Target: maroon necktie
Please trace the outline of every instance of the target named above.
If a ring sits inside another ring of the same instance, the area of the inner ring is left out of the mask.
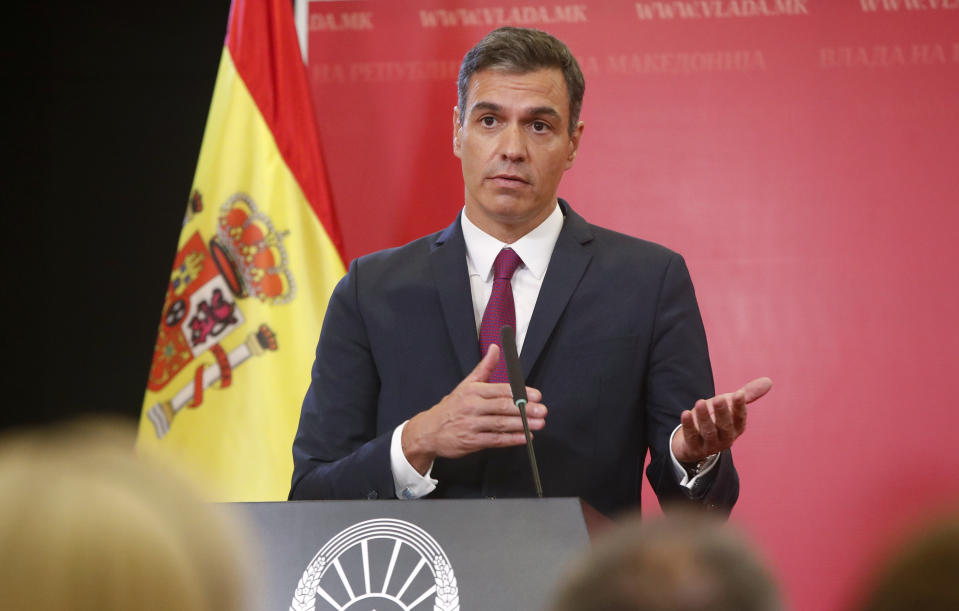
[[[481,357],[486,355],[490,345],[496,343],[502,351],[500,336],[500,328],[505,325],[516,326],[515,311],[511,282],[511,278],[515,270],[522,262],[519,256],[510,248],[503,248],[497,256],[493,264],[494,279],[492,291],[481,322],[479,337]],[[505,361],[502,356],[488,379],[489,382],[504,382],[509,381]]]

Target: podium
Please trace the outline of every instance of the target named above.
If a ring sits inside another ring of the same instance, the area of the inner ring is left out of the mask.
[[[231,504],[248,517],[260,546],[262,595],[255,608],[273,611],[457,611],[544,610],[569,562],[584,552],[589,540],[587,525],[594,533],[607,520],[577,498],[542,499],[423,500],[417,501],[303,501]]]

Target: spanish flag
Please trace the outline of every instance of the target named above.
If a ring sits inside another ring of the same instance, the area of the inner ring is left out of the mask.
[[[163,307],[138,433],[138,452],[167,455],[188,467],[210,492],[210,500],[229,501],[286,500],[292,469],[291,447],[326,305],[335,284],[344,273],[342,249],[289,0],[233,0],[228,29],[196,172]]]

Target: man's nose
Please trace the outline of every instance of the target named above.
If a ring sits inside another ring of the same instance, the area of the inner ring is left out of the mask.
[[[515,124],[511,124],[501,132],[500,147],[500,153],[504,159],[513,162],[524,161],[527,155],[525,136],[521,125]]]

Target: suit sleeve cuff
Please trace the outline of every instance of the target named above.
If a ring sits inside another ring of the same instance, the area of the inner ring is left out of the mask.
[[[672,452],[672,439],[682,426],[678,425],[674,430],[670,437],[669,444],[670,456],[676,478],[680,485],[690,491],[692,491],[695,484],[701,480],[708,480],[710,472],[713,470],[719,459],[719,453],[708,458],[704,466],[694,477],[690,478],[688,473]]]
[[[396,497],[405,500],[421,498],[432,492],[436,487],[438,481],[430,477],[432,464],[426,474],[422,475],[412,467],[404,455],[401,442],[403,429],[408,421],[405,421],[395,429],[392,436],[390,450],[390,462],[394,482]]]

